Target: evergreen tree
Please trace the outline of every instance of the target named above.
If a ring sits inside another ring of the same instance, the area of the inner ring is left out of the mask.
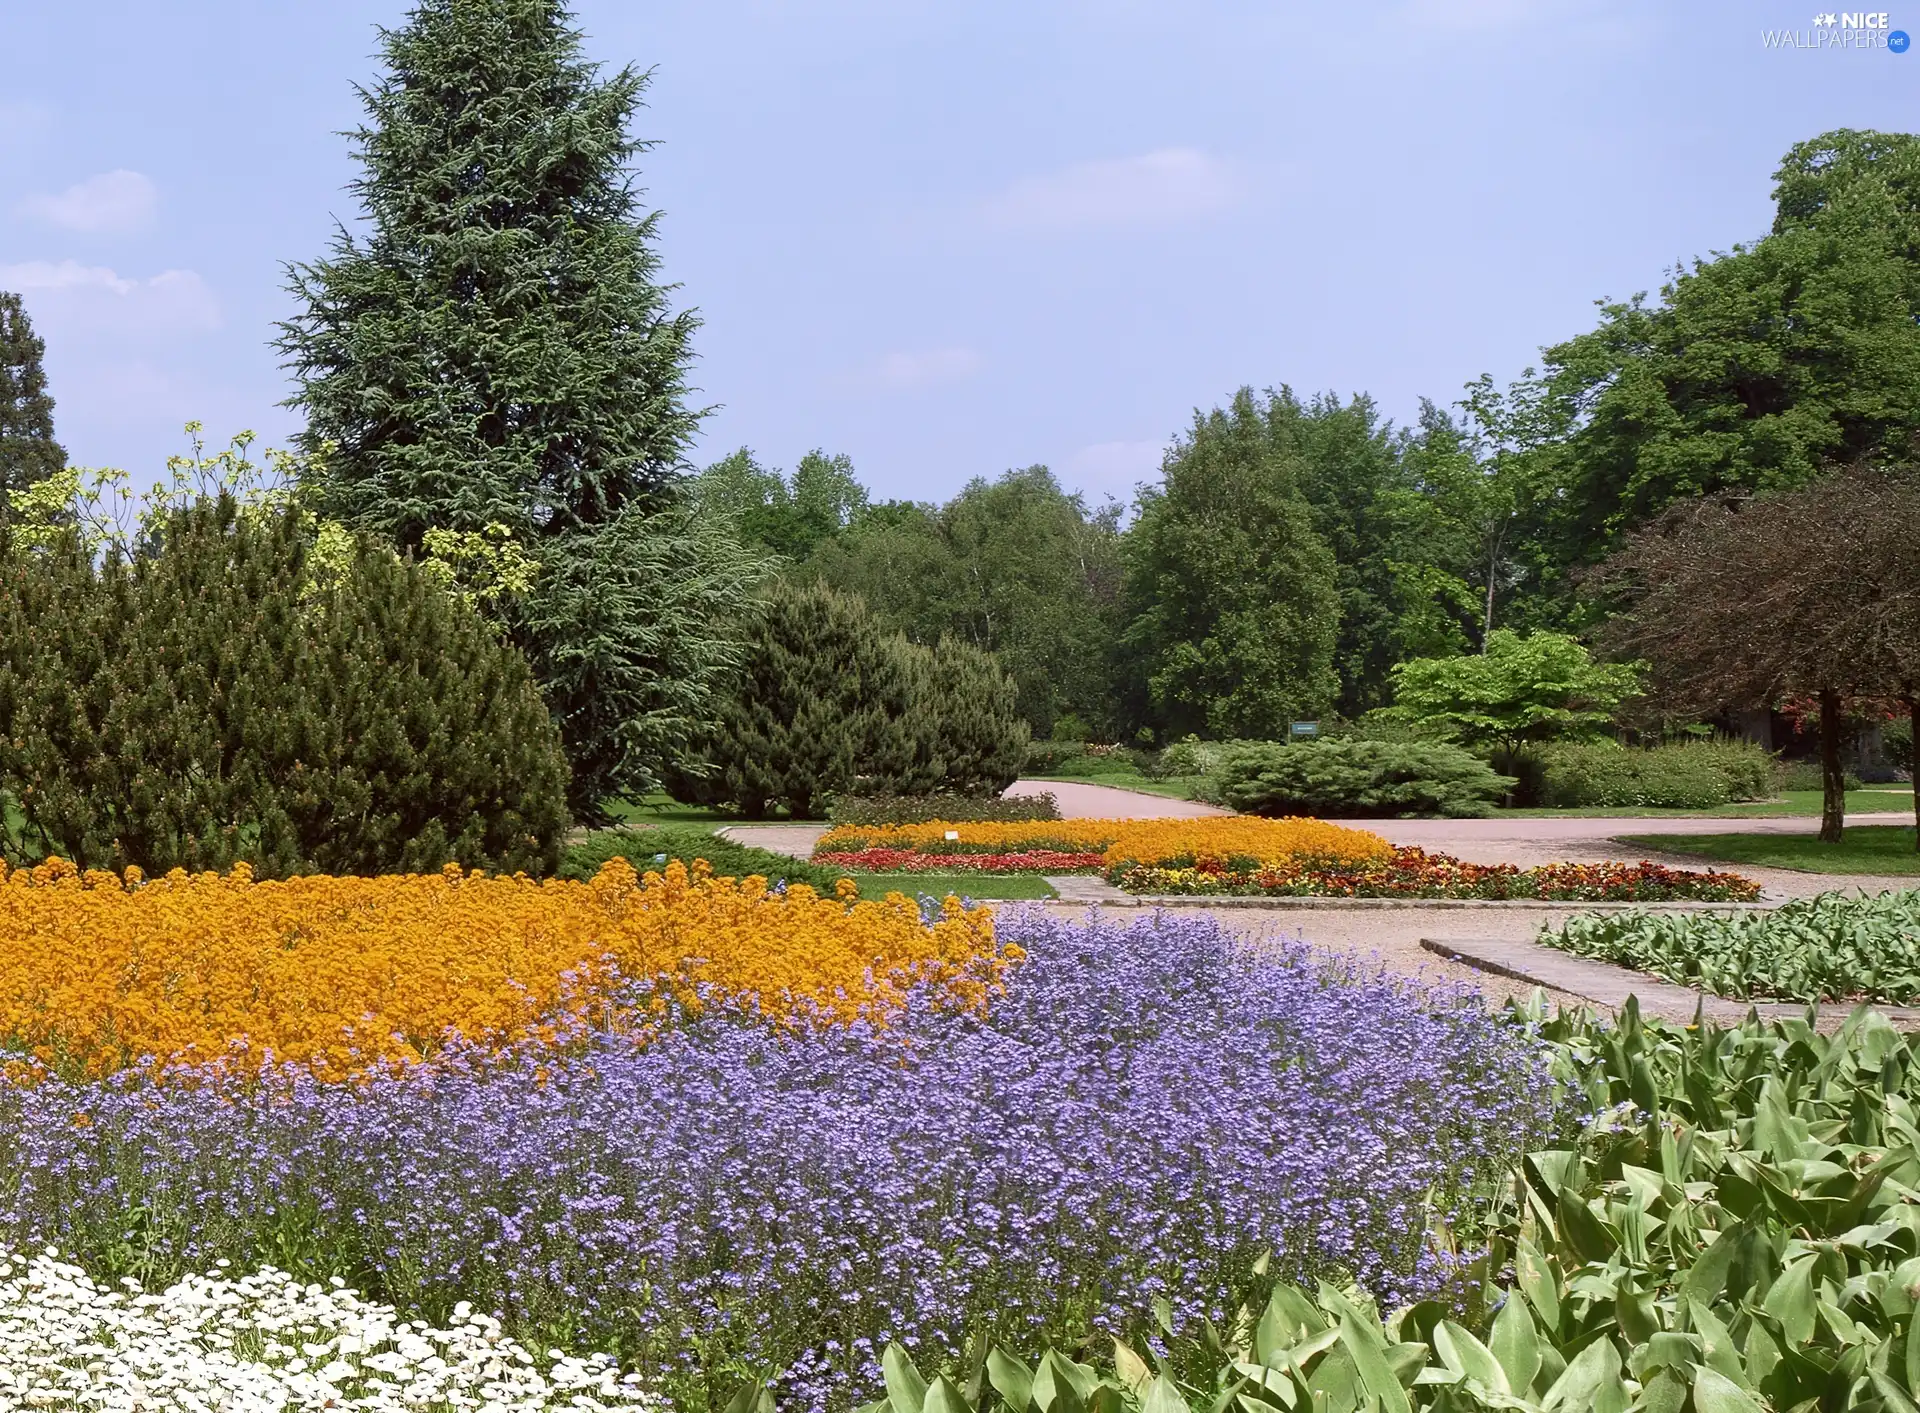
[[[65,452],[54,439],[53,400],[48,392],[42,364],[45,344],[34,333],[20,296],[0,290],[0,519],[6,515],[6,494],[22,490],[66,468]]]
[[[1265,411],[1249,389],[1241,389],[1229,408],[1196,415],[1192,430],[1166,457],[1162,486],[1144,490],[1127,541],[1127,588],[1132,616],[1121,646],[1139,685],[1139,709],[1161,735],[1285,736],[1290,718],[1317,716],[1332,705],[1339,688],[1333,659],[1340,614],[1333,555],[1313,527],[1311,509],[1299,491],[1297,458],[1274,442]]]
[[[1016,779],[1025,764],[1030,731],[1020,713],[1018,686],[993,655],[963,641],[943,637],[931,653],[931,690],[939,753],[944,765],[943,789],[966,795],[996,795]]]
[[[298,380],[309,451],[324,450],[321,491],[330,514],[414,551],[434,528],[476,532],[501,524],[547,570],[509,621],[532,661],[631,684],[636,640],[655,627],[645,602],[602,600],[632,616],[581,625],[570,611],[582,573],[610,555],[595,539],[611,533],[628,549],[638,534],[672,532],[656,515],[672,497],[699,414],[685,405],[694,315],[671,310],[654,248],[658,213],[641,211],[631,165],[647,145],[628,132],[646,80],[629,67],[607,77],[582,56],[581,39],[558,0],[419,0],[402,28],[382,33],[383,76],[363,94],[368,121],[353,134],[361,174],[352,186],[369,222],[364,240],[341,231],[326,259],[288,271],[301,312],[283,327],[279,347]],[[605,794],[646,788],[666,763],[632,747],[631,717],[646,710],[644,690],[588,713],[555,702],[575,774],[574,810],[591,817]],[[719,634],[722,616],[703,611],[669,626],[674,635]]]
[[[884,632],[862,601],[818,585],[799,589],[784,584],[773,587],[752,623],[737,687],[720,712],[709,743],[709,775],[675,780],[674,792],[682,798],[733,804],[749,818],[762,818],[772,806],[784,805],[795,818],[812,817],[829,796],[855,789],[920,793],[936,787],[943,776],[942,763],[932,758],[927,664],[916,661],[904,639]]]
[[[247,512],[227,498],[187,505],[148,526],[132,562],[111,548],[97,564],[71,532],[42,549],[23,549],[0,531],[0,791],[17,806],[6,821],[5,850],[14,862],[55,853],[88,867],[223,869],[243,859],[262,875],[433,870],[450,861],[492,869],[551,870],[565,825],[566,764],[555,729],[519,654],[459,600],[384,546],[362,541],[341,564],[314,564],[300,512]]]

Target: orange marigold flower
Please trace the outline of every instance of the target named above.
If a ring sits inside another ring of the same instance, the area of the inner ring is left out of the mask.
[[[0,875],[0,1057],[93,1075],[145,1060],[290,1059],[336,1079],[386,1060],[422,1058],[455,1036],[493,1047],[594,1026],[636,1030],[658,1023],[657,1003],[627,1014],[633,981],[656,981],[687,1005],[708,996],[752,1006],[775,1020],[887,1018],[918,983],[939,985],[956,1006],[983,1007],[999,986],[1008,958],[995,943],[991,912],[952,901],[929,923],[913,900],[856,901],[844,887],[832,898],[799,884],[773,894],[763,878],[714,877],[704,861],[642,876],[616,858],[587,883],[490,876],[452,866],[432,875],[304,878],[255,883],[244,865],[225,875],[173,872],[158,881],[79,871],[61,859]]]

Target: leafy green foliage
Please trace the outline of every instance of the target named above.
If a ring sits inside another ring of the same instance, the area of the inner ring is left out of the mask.
[[[764,551],[795,561],[803,560],[821,544],[846,530],[867,507],[867,492],[854,477],[851,459],[816,449],[802,457],[790,478],[760,466],[749,449],[743,447],[700,473],[687,487],[688,497],[703,516],[725,523],[738,537]]]
[[[1831,1002],[1865,999],[1904,1004],[1920,999],[1920,892],[1888,892],[1870,898],[1834,893],[1792,900],[1771,911],[1729,914],[1652,914],[1584,915],[1541,933],[1541,942],[1580,955],[1612,962],[1716,994],[1740,998]]]
[[[1540,803],[1552,807],[1618,806],[1708,809],[1726,803],[1767,798],[1775,787],[1775,763],[1771,754],[1755,743],[1728,739],[1678,743],[1643,749],[1622,747],[1610,741],[1551,743],[1539,752]]]
[[[718,835],[710,827],[662,825],[643,829],[617,828],[597,830],[565,849],[559,868],[560,877],[583,880],[591,878],[611,858],[622,857],[641,872],[663,870],[669,861],[678,860],[691,870],[696,860],[706,860],[716,875],[743,877],[758,875],[772,882],[804,883],[829,896],[844,873],[800,859],[739,843]]]
[[[802,581],[817,578],[864,597],[886,623],[922,645],[949,638],[992,652],[1016,684],[1018,709],[1034,734],[1045,735],[1069,714],[1110,727],[1117,725],[1112,686],[1112,643],[1118,627],[1120,569],[1117,506],[1091,511],[1081,496],[1065,492],[1045,467],[1011,470],[996,480],[974,479],[943,507],[895,503],[872,508],[853,518],[845,534],[823,541],[793,575]]]
[[[629,134],[646,78],[630,68],[605,77],[588,61],[557,0],[418,0],[402,27],[381,34],[385,72],[363,95],[368,121],[353,134],[361,174],[353,186],[369,223],[364,239],[342,230],[327,258],[289,271],[299,311],[279,340],[307,418],[306,449],[324,455],[312,480],[329,515],[416,552],[434,530],[480,535],[502,525],[525,558],[544,566],[527,595],[497,612],[529,656],[558,718],[573,768],[573,806],[591,816],[606,796],[650,789],[727,663],[726,629],[739,555],[717,557],[708,543],[659,544],[675,527],[655,517],[674,493],[698,416],[684,404],[694,316],[671,311],[654,250],[657,215],[639,210],[631,165],[646,145]]]
[[[1469,746],[1511,751],[1528,742],[1591,735],[1610,723],[1614,710],[1638,691],[1638,672],[1632,665],[1595,663],[1585,646],[1567,635],[1542,631],[1524,636],[1502,628],[1490,634],[1481,655],[1413,660],[1396,666],[1393,717],[1441,732]]]
[[[20,295],[0,290],[0,519],[5,519],[9,497],[65,470],[66,454],[54,438],[53,400],[47,388],[43,365],[44,343],[34,332]]]
[[[1920,1346],[1915,1289],[1920,1280],[1919,1064],[1911,1041],[1874,1012],[1856,1011],[1834,1036],[1801,1021],[1723,1029],[1644,1022],[1631,1002],[1615,1025],[1581,1014],[1531,1015],[1589,1120],[1565,1145],[1530,1153],[1481,1231],[1435,1233],[1464,1254],[1457,1298],[1380,1314],[1362,1293],[1323,1282],[1313,1294],[1279,1282],[1222,1330],[1205,1321],[1176,1327],[1169,1301],[1147,1354],[1117,1341],[1110,1352],[991,1350],[929,1379],[900,1349],[887,1351],[883,1413],[1010,1409],[1017,1413],[1311,1410],[1328,1413],[1686,1413],[1829,1409],[1904,1413],[1920,1391]],[[731,1405],[742,1413],[776,1406],[764,1387],[746,1386]]]
[[[1395,742],[1339,738],[1297,743],[1243,742],[1227,745],[1206,785],[1207,796],[1239,812],[1281,817],[1300,815],[1325,817],[1418,816],[1478,817],[1486,815],[1513,783],[1466,750],[1446,743]]]
[[[985,797],[938,794],[921,796],[840,796],[835,799],[828,818],[833,824],[876,825],[910,824],[939,820],[959,822],[1019,822],[1061,819],[1055,797],[1049,792],[1003,797]]]
[[[1295,717],[1318,717],[1338,695],[1333,663],[1340,615],[1333,554],[1314,529],[1312,512],[1299,488],[1297,463],[1271,438],[1265,414],[1249,389],[1241,389],[1227,409],[1197,415],[1189,434],[1167,455],[1161,486],[1144,488],[1126,544],[1129,621],[1123,640],[1146,704],[1145,717],[1163,735],[1279,737]]]
[[[1589,562],[1604,553],[1623,529],[1645,522],[1676,501],[1728,491],[1770,491],[1802,485],[1826,465],[1899,452],[1920,424],[1920,244],[1915,238],[1920,202],[1920,137],[1840,130],[1795,146],[1776,174],[1776,216],[1771,233],[1750,245],[1692,264],[1648,303],[1644,297],[1603,305],[1600,327],[1546,351],[1545,386],[1565,429],[1543,451],[1543,471],[1555,484],[1544,529],[1563,563]]]
[[[14,861],[58,854],[86,867],[222,869],[243,860],[263,875],[434,870],[449,861],[496,870],[550,871],[565,827],[566,764],[553,726],[520,655],[418,567],[369,542],[353,543],[341,564],[313,564],[304,517],[295,509],[242,511],[225,496],[171,510],[144,528],[142,554],[130,561],[111,549],[97,562],[71,532],[44,550],[8,544],[0,552],[0,789],[11,802],[4,847]]]

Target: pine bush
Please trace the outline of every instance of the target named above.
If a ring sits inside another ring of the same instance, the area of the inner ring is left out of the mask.
[[[996,796],[1017,778],[1026,761],[1031,730],[1018,710],[1018,686],[991,654],[962,641],[943,637],[931,654],[933,706],[938,750],[944,765],[943,789],[957,795]]]
[[[683,767],[668,783],[676,799],[734,807],[752,819],[782,807],[796,818],[816,816],[834,798],[845,794],[901,796],[994,794],[1017,777],[1026,759],[1028,729],[1017,711],[1013,685],[989,653],[947,639],[931,651],[885,630],[860,598],[817,584],[805,588],[776,582],[747,627],[744,663],[693,768]]]
[[[433,870],[449,862],[495,870],[551,871],[566,827],[566,763],[555,728],[521,656],[419,568],[372,543],[358,542],[341,563],[314,564],[300,511],[246,511],[225,497],[187,505],[149,527],[137,557],[91,560],[72,536],[37,551],[0,539],[0,789],[10,806],[4,848],[15,863],[58,854],[88,868],[224,869],[244,860],[259,876]]]
[[[1243,742],[1226,746],[1206,788],[1208,796],[1239,812],[1269,816],[1366,817],[1417,816],[1478,817],[1488,815],[1513,782],[1464,749],[1441,743],[1406,743],[1336,737],[1303,743]]]

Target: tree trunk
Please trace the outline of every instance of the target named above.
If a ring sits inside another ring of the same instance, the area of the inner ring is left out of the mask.
[[[1819,694],[1820,724],[1820,745],[1823,787],[1823,805],[1819,838],[1823,843],[1836,844],[1841,843],[1845,812],[1845,776],[1842,755],[1842,717],[1839,692],[1825,688]]]
[[[1908,773],[1914,787],[1914,806],[1916,833],[1915,848],[1920,853],[1920,767],[1920,751],[1909,745]],[[1907,703],[1909,712],[1910,742],[1920,739],[1920,694],[1908,696]]]

